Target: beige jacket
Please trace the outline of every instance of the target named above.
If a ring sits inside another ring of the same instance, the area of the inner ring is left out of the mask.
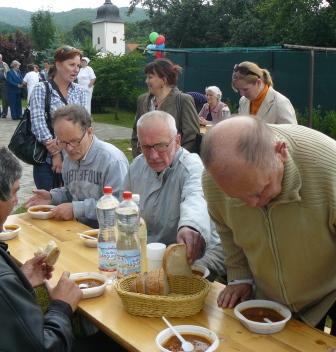
[[[297,124],[297,121],[295,111],[291,103],[288,98],[283,95],[275,90],[270,86],[269,89],[263,102],[262,103],[256,116],[268,123],[277,124]],[[241,97],[239,104],[238,115],[250,115],[250,101],[245,97]]]

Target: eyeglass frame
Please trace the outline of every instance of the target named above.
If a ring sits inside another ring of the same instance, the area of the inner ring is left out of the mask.
[[[80,145],[86,134],[88,130],[86,127],[82,136],[79,140],[75,141],[68,142],[60,141],[57,137],[56,140],[56,144],[62,148],[63,149],[68,148],[66,147],[71,146],[73,148],[78,148]],[[72,144],[75,143],[75,145]],[[61,145],[63,144],[64,146]]]
[[[259,79],[260,77],[260,75],[248,69],[247,67],[243,66],[239,66],[239,64],[235,64],[233,70],[233,72],[238,72],[246,76],[247,75],[253,75],[258,77]]]
[[[139,141],[138,142],[138,147],[141,148],[142,152],[147,152],[153,149],[158,153],[163,153],[167,151],[169,146],[172,142],[176,136],[173,136],[168,143],[158,143],[151,145],[141,145]],[[163,146],[164,150],[158,150],[156,149]]]

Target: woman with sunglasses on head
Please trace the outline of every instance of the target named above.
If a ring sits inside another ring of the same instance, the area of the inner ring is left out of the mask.
[[[149,92],[139,96],[137,103],[137,108],[131,141],[132,147],[132,154],[135,157],[141,153],[138,143],[137,131],[136,126],[138,119],[147,112],[157,110],[165,111],[173,116],[176,121],[176,126],[181,137],[181,145],[190,152],[195,152],[197,147],[196,142],[196,138],[200,131],[199,126],[198,116],[193,99],[189,94],[182,93],[176,86],[178,77],[181,71],[181,67],[172,63],[169,59],[157,59],[149,63],[145,66],[146,82]]]
[[[48,151],[48,155],[45,163],[33,166],[33,171],[34,181],[37,188],[48,190],[60,186],[60,176],[62,165],[62,156],[59,147],[56,142],[53,131],[50,125],[48,126],[46,119],[45,112],[46,87],[44,82],[39,82],[33,89],[29,103],[31,116],[31,129],[37,140],[45,145]],[[74,83],[79,71],[82,54],[80,50],[69,46],[62,46],[56,50],[54,57],[55,62],[49,73],[49,78],[48,85],[50,93],[50,113],[53,113],[58,107],[71,104],[86,106],[86,96],[85,92],[78,84]]]
[[[241,95],[238,112],[241,116],[247,114],[258,117],[268,123],[279,124],[297,124],[297,121],[295,111],[291,103],[288,98],[273,89],[273,82],[270,74],[268,70],[261,68],[253,62],[246,61],[234,66],[232,77],[232,88]]]

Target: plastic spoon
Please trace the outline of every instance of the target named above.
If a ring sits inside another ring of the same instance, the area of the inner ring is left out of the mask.
[[[82,233],[78,233],[78,235],[82,238],[94,240],[97,240],[97,238],[92,236],[87,235]]]
[[[180,334],[163,315],[162,318],[162,319],[180,341],[182,344],[181,346],[184,352],[190,352],[194,351],[194,347],[193,344],[185,340]]]
[[[263,319],[266,323],[270,324],[274,323],[268,318],[264,317]]]

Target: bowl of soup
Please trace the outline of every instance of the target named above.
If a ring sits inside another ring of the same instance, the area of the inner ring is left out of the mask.
[[[80,273],[75,273],[70,275],[70,280],[74,281],[79,287],[83,293],[83,298],[90,298],[99,296],[103,294],[105,290],[106,284],[106,278],[103,274],[91,272],[84,272]]]
[[[261,334],[270,334],[278,332],[282,330],[285,326],[287,322],[291,317],[291,313],[288,308],[278,303],[273,301],[263,300],[251,300],[240,303],[236,306],[234,310],[235,315],[246,328],[253,332]]]
[[[4,231],[0,232],[0,241],[4,241],[12,239],[16,237],[19,233],[21,229],[22,228],[18,225],[13,224],[3,225],[3,230]]]
[[[50,211],[56,207],[53,205],[35,205],[37,206],[32,206],[28,208],[28,212],[31,217],[37,219],[48,219],[52,217],[52,212]]]
[[[192,265],[191,267],[193,274],[201,277],[206,278],[210,275],[210,272],[208,268],[202,265]]]
[[[193,325],[178,325],[173,327],[188,341],[194,345],[194,352],[211,352],[216,351],[219,345],[219,340],[216,334],[212,331],[204,327]],[[159,333],[156,337],[156,344],[160,351],[165,352],[177,352],[182,351],[181,343],[168,327]]]
[[[85,246],[94,248],[97,247],[99,229],[93,229],[91,230],[83,231],[82,233],[85,235],[91,236],[93,238],[91,239],[82,236],[79,237],[83,240],[83,243]]]

